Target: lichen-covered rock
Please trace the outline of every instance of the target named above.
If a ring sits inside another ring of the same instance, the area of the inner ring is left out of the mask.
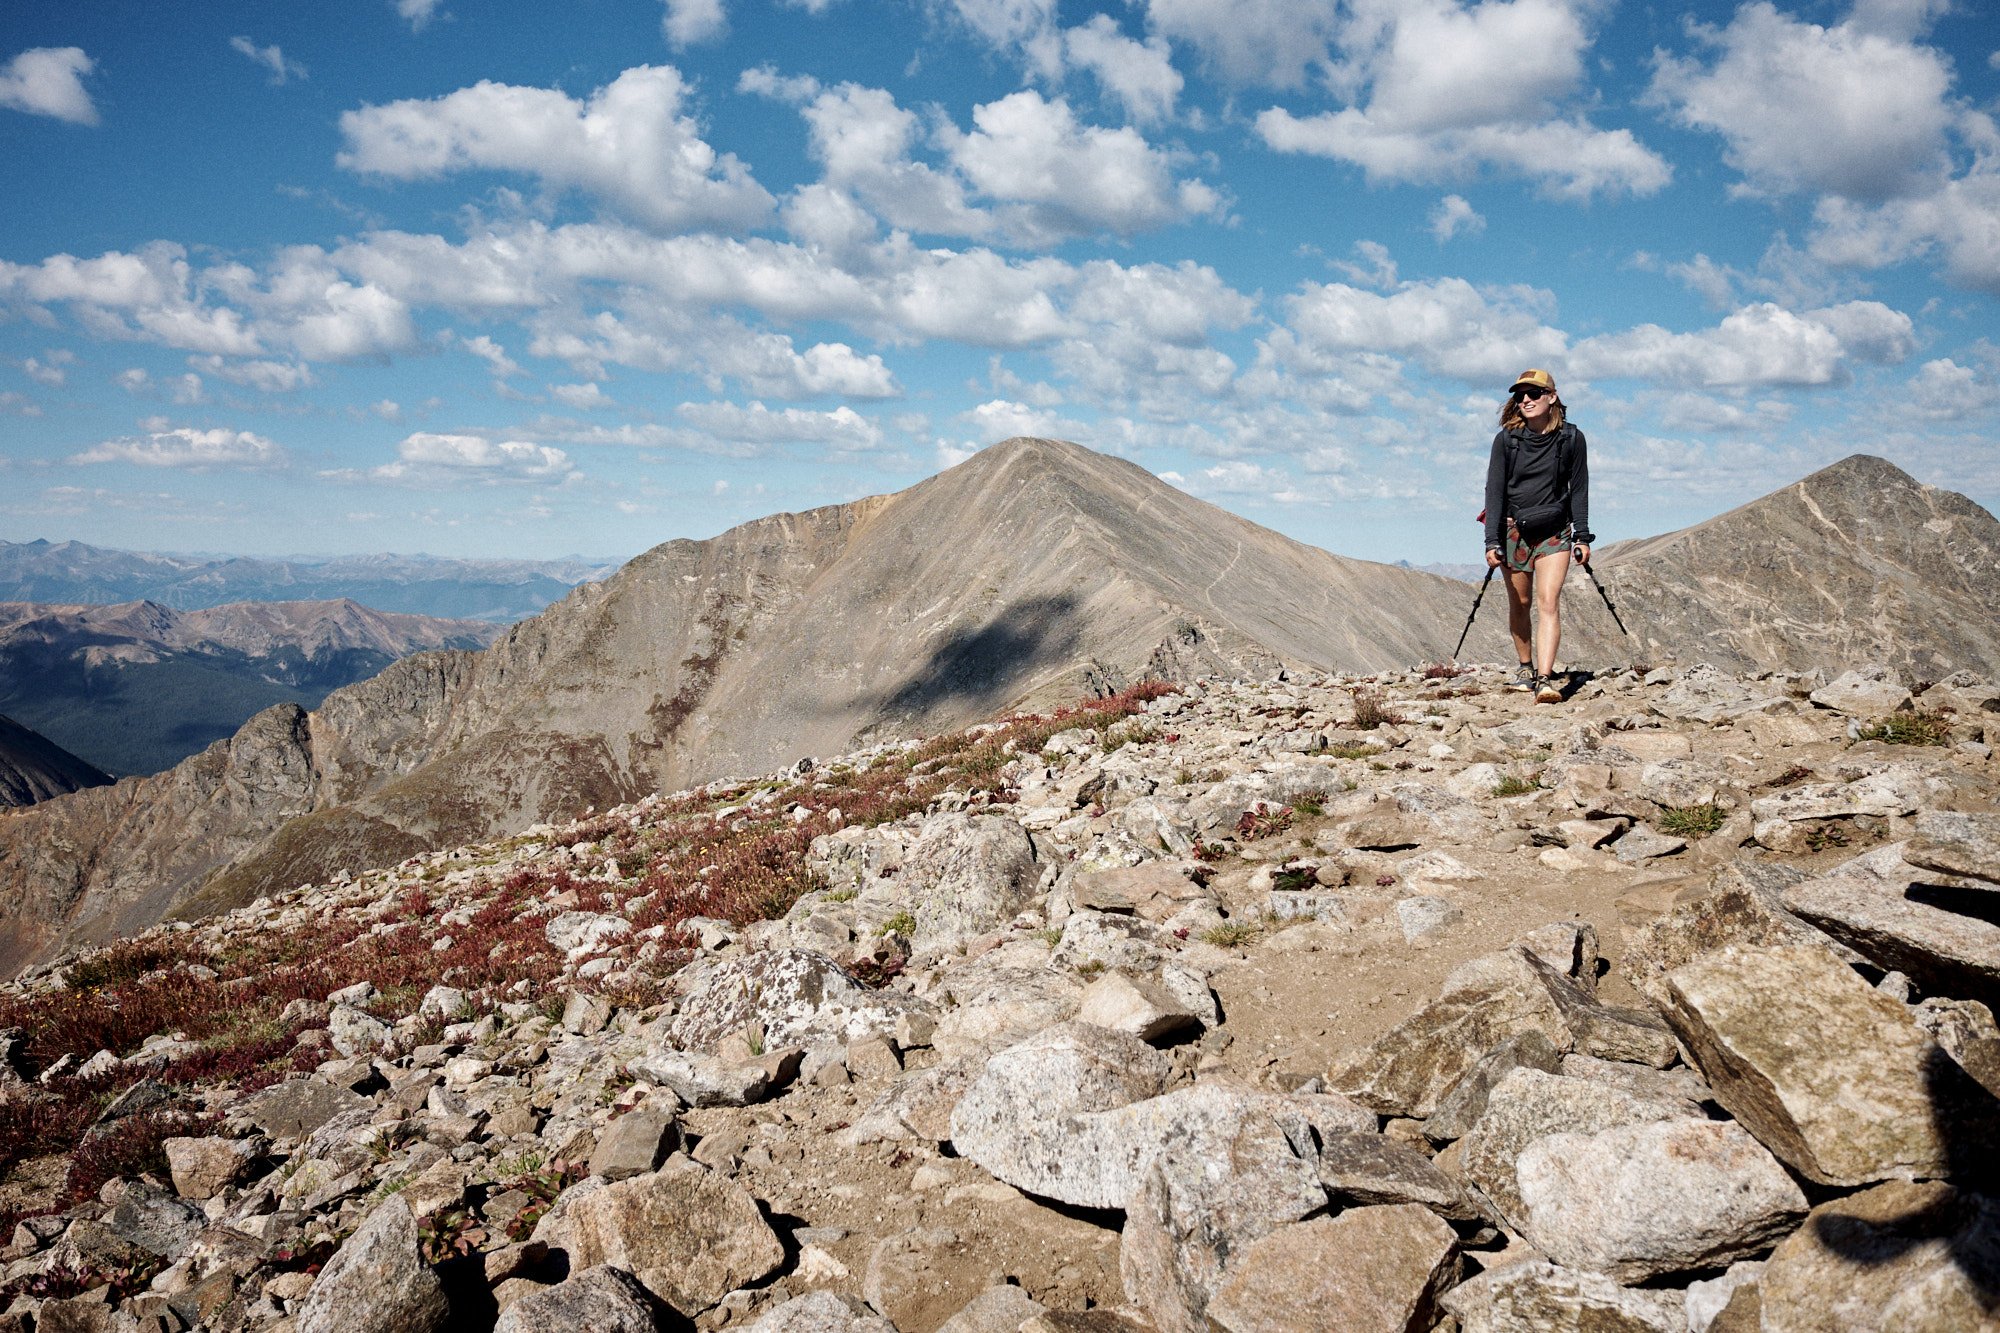
[[[1992,891],[1938,888],[1904,880],[1836,874],[1796,884],[1784,892],[1785,907],[1886,970],[1902,971],[1929,991],[2000,1003],[2000,926],[1972,913],[2000,908],[2000,895]]]
[[[742,1185],[678,1156],[657,1172],[633,1177],[563,1199],[538,1223],[532,1238],[566,1254],[572,1270],[608,1264],[631,1273],[656,1297],[689,1317],[709,1308],[730,1291],[767,1275],[783,1262],[785,1250],[753,1198]]]
[[[1571,1035],[1545,989],[1517,971],[1440,996],[1329,1074],[1329,1086],[1379,1113],[1421,1118],[1429,1115],[1460,1079],[1490,1050],[1513,1037],[1537,1030],[1559,1050],[1571,1049]]]
[[[1517,1226],[1524,1224],[1525,1211],[1516,1176],[1516,1162],[1528,1146],[1546,1135],[1566,1132],[1589,1133],[1635,1123],[1672,1118],[1681,1112],[1673,1105],[1642,1098],[1604,1084],[1550,1074],[1526,1067],[1512,1070],[1493,1088],[1481,1118],[1460,1142],[1464,1174]]]
[[[1143,1312],[1161,1333],[1205,1333],[1207,1307],[1231,1260],[1257,1239],[1325,1208],[1327,1200],[1309,1144],[1295,1145],[1275,1121],[1255,1116],[1245,1118],[1219,1139],[1210,1153],[1157,1153],[1128,1207],[1120,1242],[1120,1272],[1128,1302]]]
[[[916,925],[911,943],[919,954],[949,952],[1009,922],[1032,898],[1040,872],[1031,838],[1017,822],[1003,816],[950,812],[927,818],[897,873],[898,886],[914,900]]]
[[[1457,1239],[1450,1227],[1419,1205],[1405,1204],[1358,1208],[1280,1228],[1254,1242],[1237,1257],[1207,1310],[1213,1326],[1227,1333],[1283,1333],[1306,1328],[1340,1329],[1349,1333],[1421,1333],[1434,1325],[1438,1298],[1456,1276]]]
[[[599,1266],[575,1272],[558,1284],[526,1296],[510,1305],[502,1314],[492,1333],[633,1333],[654,1333],[661,1327],[648,1292],[633,1276],[615,1267]]]
[[[929,1009],[921,1000],[893,991],[871,991],[857,984],[831,957],[800,950],[782,949],[740,957],[697,961],[681,975],[686,998],[663,1031],[664,1045],[683,1051],[709,1051],[726,1038],[736,1037],[752,1024],[761,1024],[767,1048],[841,1045],[863,1037],[892,1035],[900,1014]]]
[[[1941,1175],[1955,1166],[1954,1141],[1994,1134],[1994,1099],[1915,1025],[1906,1007],[1875,989],[1819,948],[1733,945],[1676,968],[1667,978],[1672,1003],[1665,1014],[1724,1107],[1778,1157],[1820,1184],[1856,1185],[1893,1177]]]
[[[894,1326],[870,1312],[859,1301],[827,1291],[816,1291],[790,1300],[771,1309],[747,1328],[746,1333],[896,1333]]]
[[[1457,1318],[1461,1333],[1687,1333],[1688,1323],[1681,1291],[1631,1289],[1602,1274],[1562,1268],[1546,1262],[1530,1261],[1486,1271],[1444,1294],[1441,1306]]]
[[[1760,1252],[1793,1228],[1808,1206],[1802,1192],[1773,1156],[1738,1126],[1727,1122],[1676,1119],[1620,1126],[1593,1134],[1559,1133],[1540,1138],[1523,1149],[1515,1167],[1526,1235],[1540,1250],[1565,1266],[1609,1273],[1622,1282],[1634,1283],[1665,1274],[1717,1267]]]
[[[166,1138],[162,1144],[168,1163],[170,1176],[176,1193],[185,1199],[206,1200],[243,1179],[261,1154],[262,1146],[257,1140],[206,1136]]]
[[[445,1328],[449,1309],[441,1281],[421,1256],[415,1218],[405,1200],[393,1197],[376,1207],[326,1264],[301,1305],[297,1316],[298,1333],[434,1333]]]
[[[1994,1292],[2000,1289],[2000,1204],[1991,1198],[1959,1191],[1946,1183],[1894,1181],[1816,1207],[1805,1224],[1777,1246],[1757,1281],[1763,1333],[1814,1333],[1831,1328],[1853,1333],[1990,1333],[2000,1327]]]

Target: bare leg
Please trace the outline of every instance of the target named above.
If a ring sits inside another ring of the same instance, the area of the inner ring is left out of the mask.
[[[1571,561],[1570,551],[1566,547],[1561,551],[1540,556],[1533,561],[1533,575],[1536,631],[1534,664],[1537,675],[1546,676],[1553,672],[1561,636],[1560,615],[1560,597]]]
[[[1518,662],[1528,662],[1531,656],[1530,637],[1531,632],[1530,605],[1533,577],[1532,572],[1506,569],[1504,575],[1508,597],[1509,627]]]

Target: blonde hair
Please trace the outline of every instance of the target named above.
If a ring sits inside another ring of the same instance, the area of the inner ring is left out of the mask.
[[[1520,410],[1520,398],[1511,391],[1500,407],[1499,413],[1500,425],[1503,430],[1530,430]],[[1566,423],[1566,409],[1559,395],[1552,394],[1553,401],[1541,428],[1542,433],[1551,433],[1561,428]]]

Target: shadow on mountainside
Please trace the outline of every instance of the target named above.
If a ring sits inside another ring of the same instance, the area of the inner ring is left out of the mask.
[[[1065,594],[1016,601],[981,627],[957,629],[935,646],[927,658],[893,691],[873,704],[869,711],[888,716],[921,716],[950,705],[974,702],[995,708],[1006,702],[1020,682],[1038,668],[1063,662],[1073,653],[1081,637],[1079,603],[1075,597]]]
[[[2000,1126],[2000,1100],[1944,1050],[1933,1047],[1923,1069],[1933,1122],[1947,1152],[1943,1181],[1952,1191],[1902,1215],[1882,1217],[1843,1213],[1837,1206],[1820,1214],[1810,1223],[1820,1244],[1849,1263],[1870,1268],[1895,1263],[1917,1249],[1941,1247],[1962,1276],[1979,1309],[1989,1316],[2000,1308],[2000,1162],[1994,1150],[1996,1126]]]

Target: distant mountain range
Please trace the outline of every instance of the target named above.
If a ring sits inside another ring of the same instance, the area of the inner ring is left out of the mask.
[[[387,613],[342,601],[243,603],[183,612],[143,600],[107,606],[0,603],[0,709],[97,768],[123,775],[156,773],[232,734],[255,713],[280,702],[313,708],[332,690],[372,676],[399,658],[424,650],[482,648],[506,631],[488,622]]]
[[[8,717],[0,715],[0,808],[23,806],[86,787],[110,784],[112,777]]]
[[[1285,669],[1369,672],[1442,658],[1466,618],[1468,586],[1436,575],[1333,556],[1203,503],[1129,463],[1058,441],[1016,438],[897,494],[755,520],[707,541],[669,541],[511,630],[484,652],[420,653],[328,696],[316,710],[280,705],[168,772],[63,796],[0,818],[0,971],[77,941],[109,938],[163,918],[239,905],[262,894],[723,776],[773,771],[803,756],[849,752],[879,738],[934,734],[1016,709],[1048,707],[1152,677],[1259,676]],[[1633,632],[1625,639],[1581,580],[1568,597],[1563,655],[1568,662],[1719,661],[1834,669],[1875,659],[1937,678],[1948,665],[2000,673],[2000,523],[1965,497],[1921,485],[1881,460],[1856,456],[1699,528],[1601,551],[1600,569]],[[1466,656],[1511,661],[1497,593],[1473,628]]]
[[[0,600],[63,604],[111,604],[142,600],[184,611],[246,601],[315,601],[348,599],[382,611],[511,623],[539,612],[578,584],[600,578],[618,565],[575,558],[555,561],[460,560],[420,555],[380,555],[276,559],[148,554],[100,548],[77,542],[32,541],[24,543],[0,542]]]

